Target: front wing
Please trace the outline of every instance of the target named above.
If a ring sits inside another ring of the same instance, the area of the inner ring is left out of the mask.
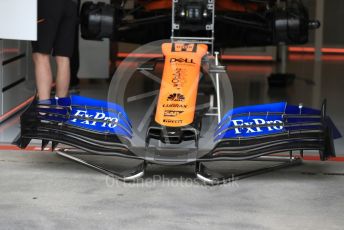
[[[235,108],[227,113],[214,131],[214,147],[207,153],[196,157],[195,161],[202,162],[227,160],[225,161],[247,160],[277,153],[299,150],[302,155],[304,150],[314,150],[319,151],[321,161],[335,156],[333,140],[342,136],[326,113],[326,101],[320,110],[308,108],[301,105],[295,106],[284,103],[276,103]],[[21,132],[15,143],[22,148],[26,148],[32,139],[42,140],[42,150],[48,145],[51,141],[53,150],[60,143],[86,151],[93,154],[108,155],[145,160],[144,154],[139,156],[131,150],[131,142],[134,134],[131,121],[122,107],[116,104],[79,96],[72,96],[67,98],[53,99],[42,101],[35,100],[21,116]]]

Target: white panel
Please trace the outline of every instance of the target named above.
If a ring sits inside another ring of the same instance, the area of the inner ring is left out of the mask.
[[[0,0],[0,38],[6,39],[27,40],[37,40],[37,0]]]

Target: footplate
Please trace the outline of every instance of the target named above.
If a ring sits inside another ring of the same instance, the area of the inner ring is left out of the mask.
[[[211,170],[201,162],[196,163],[195,173],[198,179],[202,182],[208,185],[219,185],[228,183],[245,178],[262,174],[281,169],[299,165],[303,163],[301,158],[290,155],[289,157],[278,156],[274,156],[262,157],[254,159],[254,161],[275,162],[279,163],[272,165],[254,170],[244,172],[236,174],[232,174],[228,176],[223,175],[215,171]]]

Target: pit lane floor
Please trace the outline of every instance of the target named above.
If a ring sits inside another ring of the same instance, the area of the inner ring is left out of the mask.
[[[302,165],[245,179],[221,186],[205,186],[194,180],[193,167],[189,166],[175,167],[149,166],[146,176],[136,183],[123,183],[87,168],[64,159],[51,152],[19,151],[0,151],[0,229],[339,229],[343,229],[344,193],[344,162],[329,162],[307,161]],[[242,170],[250,166],[241,162],[234,165],[230,163],[218,163],[214,166],[224,171],[234,167]],[[115,163],[120,166],[123,162],[116,158]]]

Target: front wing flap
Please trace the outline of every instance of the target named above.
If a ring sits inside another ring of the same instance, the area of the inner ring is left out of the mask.
[[[335,156],[335,152],[333,140],[342,136],[326,113],[326,102],[323,103],[321,110],[317,110],[305,107],[301,105],[295,106],[282,102],[276,103],[235,108],[227,113],[217,127],[214,136],[215,146],[211,152],[203,157],[203,160],[244,160],[256,158],[260,156],[289,151],[300,150],[302,154],[304,150],[318,150],[320,154],[320,159],[324,160]]]
[[[26,148],[32,139],[37,139],[42,140],[42,150],[51,140],[53,149],[60,143],[76,147],[92,153],[106,155],[115,155],[127,157],[135,156],[129,151],[130,143],[133,134],[131,122],[122,107],[116,104],[74,95],[70,97],[57,99],[51,99],[43,101],[34,100],[25,112],[21,116],[21,133],[15,144],[22,148]]]

